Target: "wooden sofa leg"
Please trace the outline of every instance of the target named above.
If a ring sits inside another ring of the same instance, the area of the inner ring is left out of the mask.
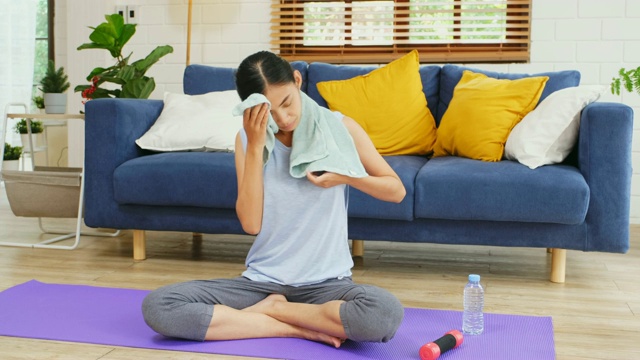
[[[146,235],[144,230],[133,230],[133,252],[134,260],[146,260]]]
[[[566,255],[566,249],[561,249],[555,248],[552,250],[551,263],[551,270],[550,281],[556,283],[565,283]]]
[[[194,232],[192,234],[192,248],[194,251],[199,253],[201,250],[203,242],[203,234]]]
[[[364,240],[352,240],[352,256],[355,257],[363,257],[364,253]]]

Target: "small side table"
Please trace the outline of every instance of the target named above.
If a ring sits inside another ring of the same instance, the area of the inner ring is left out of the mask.
[[[40,228],[43,233],[61,235],[35,244],[28,244],[13,242],[0,242],[0,246],[11,246],[54,249],[73,250],[78,246],[81,235],[100,236],[115,237],[120,235],[120,230],[111,233],[99,232],[85,232],[81,231],[83,222],[84,200],[84,168],[83,166],[80,177],[80,190],[78,205],[77,220],[75,232],[63,232],[51,231],[44,228],[42,222],[42,217],[38,217],[38,223]],[[5,115],[2,130],[2,135],[3,145],[0,151],[0,156],[3,155],[8,119],[26,119],[28,132],[29,145],[27,150],[31,156],[32,162],[32,171],[36,171],[33,140],[31,136],[31,120],[38,120],[49,121],[56,125],[65,124],[68,120],[75,119],[84,120],[84,114],[39,114],[17,113],[8,113],[5,109]],[[54,245],[54,243],[75,237],[75,242],[71,245]],[[24,104],[14,104],[8,104],[6,110],[10,107],[23,106],[26,112],[28,107]],[[0,171],[0,180],[2,177],[2,172]],[[3,168],[0,162],[0,170]],[[27,143],[22,146],[26,147]]]

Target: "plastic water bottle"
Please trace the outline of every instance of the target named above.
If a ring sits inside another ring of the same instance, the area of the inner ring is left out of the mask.
[[[477,335],[482,333],[484,328],[483,305],[484,307],[484,291],[480,283],[480,276],[476,274],[469,274],[468,281],[464,289],[464,303],[463,324],[462,328],[464,334]]]

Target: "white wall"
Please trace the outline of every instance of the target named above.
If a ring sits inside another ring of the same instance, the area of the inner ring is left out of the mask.
[[[582,84],[608,84],[620,67],[634,68],[640,65],[640,0],[532,0],[533,6],[531,63],[527,64],[473,65],[478,67],[507,72],[535,72],[576,69],[582,73]],[[139,13],[137,32],[127,47],[127,52],[133,52],[132,59],[142,58],[158,45],[168,44],[174,46],[174,53],[167,56],[148,73],[156,79],[157,87],[151,98],[161,98],[164,91],[182,92],[182,75],[186,61],[187,0],[109,0],[103,1],[57,0],[57,18],[66,20],[66,28],[59,32],[57,37],[57,56],[59,64],[66,64],[71,80],[82,80],[94,65],[111,65],[110,58],[84,54],[95,50],[74,51],[76,47],[87,40],[90,32],[86,27],[99,25],[105,14],[114,11],[116,5],[137,5]],[[193,22],[191,63],[195,63],[234,67],[246,56],[256,51],[269,48],[270,0],[193,0]],[[634,173],[632,187],[631,222],[640,224],[640,114],[640,95],[627,93],[621,96],[605,95],[600,101],[623,102],[633,107],[636,114],[633,147],[633,159]],[[79,94],[73,94],[70,101],[79,106],[81,100]],[[80,131],[69,138],[81,138]]]

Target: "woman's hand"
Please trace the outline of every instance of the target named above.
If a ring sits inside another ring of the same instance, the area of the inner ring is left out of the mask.
[[[243,112],[243,127],[247,136],[247,147],[257,148],[261,149],[265,146],[266,138],[266,132],[269,116],[269,107],[267,103],[263,103],[247,109]]]
[[[339,185],[347,183],[349,177],[331,172],[307,172],[306,176],[309,181],[315,185],[322,188],[328,188]]]

